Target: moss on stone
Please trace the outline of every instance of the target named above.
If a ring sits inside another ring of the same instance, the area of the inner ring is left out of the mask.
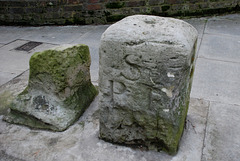
[[[75,46],[71,48],[66,49],[63,51],[51,50],[47,50],[43,52],[38,52],[33,55],[32,56],[30,60],[30,75],[28,79],[33,80],[37,78],[41,80],[44,80],[45,74],[49,75],[56,86],[57,90],[56,92],[60,92],[64,90],[67,85],[67,75],[65,74],[68,69],[68,67],[73,66],[77,67],[79,65],[77,64],[82,64],[89,63],[90,61],[90,56],[88,46],[84,45],[81,45],[81,48]],[[78,53],[78,57],[74,56],[74,60],[72,57],[73,57],[73,53]],[[67,59],[70,61],[65,61],[65,59]],[[29,85],[31,86],[31,81]],[[91,64],[87,64],[88,66]]]
[[[8,111],[9,106],[11,103],[13,99],[12,93],[8,91],[4,91],[1,95],[0,93],[0,115],[4,114],[3,115],[7,114],[7,109]]]
[[[48,129],[55,131],[63,131],[82,115],[85,110],[90,104],[98,93],[97,89],[92,84],[90,78],[90,66],[91,60],[88,46],[84,45],[79,45],[67,48],[58,48],[54,50],[47,50],[42,52],[38,52],[33,55],[30,60],[30,71],[28,87],[21,93],[17,97],[10,105],[11,113],[4,119],[11,123],[26,125],[33,128]]]

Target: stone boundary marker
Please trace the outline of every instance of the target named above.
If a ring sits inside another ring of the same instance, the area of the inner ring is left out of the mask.
[[[80,116],[90,104],[98,92],[92,84],[90,77],[90,68],[91,60],[88,46],[84,45],[78,45],[76,46],[66,46],[58,48],[54,50],[47,50],[42,52],[38,52],[33,55],[30,60],[30,70],[28,86],[23,92],[19,94],[15,100],[10,105],[11,112],[8,116],[4,118],[7,122],[26,125],[34,128],[47,129],[57,131],[63,131],[79,118]]]
[[[99,108],[101,109],[100,120],[100,138],[110,142],[144,148],[148,150],[165,151],[171,154],[176,154],[178,146],[184,127],[185,119],[187,115],[192,80],[193,76],[195,59],[195,52],[198,33],[194,27],[183,21],[171,18],[166,18],[154,16],[137,15],[128,17],[116,23],[108,28],[102,35],[100,49],[99,86],[100,93]]]

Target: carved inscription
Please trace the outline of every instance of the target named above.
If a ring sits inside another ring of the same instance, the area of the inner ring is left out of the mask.
[[[100,68],[99,77],[100,101],[99,106],[102,111],[100,122],[100,138],[121,144],[142,145],[149,149],[158,150],[165,149],[172,153],[176,152],[186,116],[187,106],[190,93],[184,91],[190,91],[190,77],[192,77],[194,66],[194,58],[192,51],[195,52],[192,48],[195,42],[197,33],[191,26],[182,24],[180,20],[169,19],[152,16],[131,16],[117,23],[106,30],[102,37],[100,49]]]

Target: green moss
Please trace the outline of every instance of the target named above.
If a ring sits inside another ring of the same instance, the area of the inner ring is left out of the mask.
[[[58,92],[60,92],[64,90],[67,85],[67,75],[63,74],[70,68],[67,67],[76,67],[80,64],[86,64],[90,63],[90,57],[89,50],[88,46],[84,45],[79,45],[81,46],[75,46],[71,48],[68,48],[62,51],[52,50],[47,50],[43,52],[38,52],[33,55],[32,56],[30,60],[30,74],[29,79],[32,80],[36,79],[36,78],[40,80],[44,80],[46,75],[49,75],[52,80],[56,86]],[[65,60],[68,59],[68,61]]]
[[[7,91],[3,92],[0,96],[0,115],[4,115],[7,114],[7,111],[13,99],[12,93],[8,92],[10,91]]]
[[[97,94],[98,94],[98,90],[93,86],[91,82],[88,83],[79,88],[77,92],[72,96],[66,99],[64,102],[69,108],[73,108],[76,112],[77,113],[76,120],[72,120],[74,121],[70,124],[74,123],[83,113],[86,109],[91,103],[94,99]]]
[[[75,110],[80,111],[81,111],[80,113],[86,110],[84,109],[91,103],[94,98],[98,93],[97,89],[93,86],[91,82],[90,82],[88,83],[87,83],[78,88],[78,90],[74,95],[69,97],[64,101],[66,105],[69,105],[75,109]],[[71,105],[75,105],[76,106],[71,106]]]
[[[124,7],[125,3],[123,2],[111,2],[106,4],[106,8],[115,9],[121,8]]]
[[[24,95],[28,93],[28,91],[29,87],[27,87],[18,95]]]
[[[89,49],[87,45],[78,45],[68,48],[58,49],[35,53],[30,60],[30,65],[29,86],[20,94],[19,94],[15,100],[8,103],[11,110],[10,114],[4,119],[9,122],[29,126],[33,128],[48,129],[55,131],[63,131],[70,125],[79,118],[98,93],[97,89],[93,86],[90,80],[89,69],[91,63]],[[59,108],[64,108],[71,112],[69,112],[62,116],[54,115],[50,121],[46,118],[37,118],[31,110],[36,108],[34,103],[39,102],[43,111],[47,111],[51,102],[45,101],[45,99],[49,94],[49,98],[53,97],[54,105],[59,106]],[[45,97],[42,100],[35,100],[39,97]],[[62,124],[63,119],[67,119],[65,123]],[[10,96],[5,94],[6,95],[3,99]],[[59,121],[59,125],[55,123]]]

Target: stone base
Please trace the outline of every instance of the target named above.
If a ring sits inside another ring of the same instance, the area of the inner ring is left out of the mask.
[[[68,48],[65,47],[55,50],[49,50],[39,53],[35,53],[30,60],[30,73],[28,87],[14,99],[10,106],[11,111],[9,115],[4,118],[7,122],[25,125],[29,126],[33,128],[47,129],[55,131],[62,131],[69,127],[74,121],[78,119],[94,99],[98,92],[91,82],[89,69],[90,65],[90,56],[88,47],[85,45],[79,45]]]

